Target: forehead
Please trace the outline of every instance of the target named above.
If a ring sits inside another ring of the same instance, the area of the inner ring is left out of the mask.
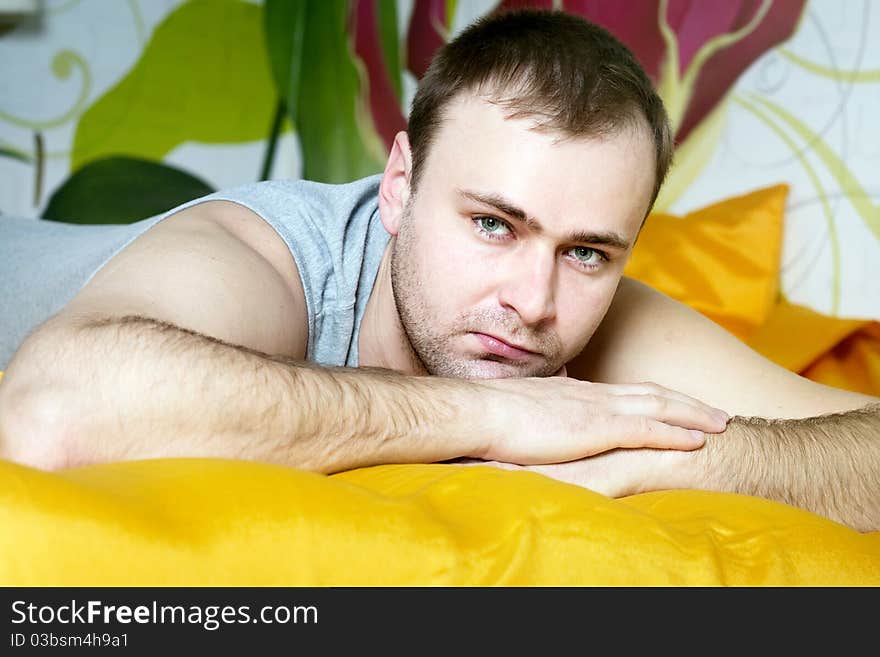
[[[458,97],[449,104],[428,155],[418,192],[434,196],[434,203],[450,197],[463,189],[502,196],[550,227],[555,225],[565,229],[614,229],[633,239],[638,232],[653,192],[655,169],[655,151],[647,125],[637,124],[604,137],[566,138],[556,132],[537,129],[533,118],[508,118],[508,111],[484,98],[469,94]]]

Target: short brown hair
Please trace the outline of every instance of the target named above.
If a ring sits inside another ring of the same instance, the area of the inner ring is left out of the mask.
[[[520,9],[486,15],[477,20],[440,49],[420,82],[409,114],[408,133],[412,154],[412,187],[414,192],[431,146],[444,117],[444,109],[459,93],[475,90],[488,92],[491,99],[509,110],[509,118],[532,117],[537,118],[537,128],[560,132],[569,137],[600,137],[645,120],[653,136],[656,149],[655,187],[649,208],[653,205],[672,160],[673,138],[665,109],[650,80],[631,51],[608,31],[577,16],[558,10]]]

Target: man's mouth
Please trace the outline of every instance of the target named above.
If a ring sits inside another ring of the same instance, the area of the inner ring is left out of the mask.
[[[506,341],[499,337],[478,332],[474,332],[473,334],[485,350],[494,355],[503,357],[512,360],[520,360],[539,355],[523,346],[516,345]]]

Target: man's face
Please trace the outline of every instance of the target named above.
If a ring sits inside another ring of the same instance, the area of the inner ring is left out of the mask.
[[[393,245],[391,266],[392,286],[400,318],[414,351],[431,375],[468,378],[497,378],[513,376],[550,376],[583,349],[608,309],[650,201],[654,182],[655,149],[646,127],[627,129],[602,139],[561,140],[556,133],[534,131],[530,119],[506,119],[502,108],[468,94],[452,102],[426,161],[415,196],[410,196]]]

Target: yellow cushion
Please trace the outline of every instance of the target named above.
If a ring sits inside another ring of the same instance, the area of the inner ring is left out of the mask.
[[[870,323],[864,320],[836,318],[820,314],[809,308],[780,299],[765,322],[752,333],[747,342],[755,350],[770,357],[779,364],[791,370],[800,372],[845,339]]]
[[[789,188],[783,183],[726,199],[682,216],[654,212],[647,220],[624,273],[645,283],[698,310],[744,341],[761,354],[780,365],[818,382],[880,397],[880,323],[866,320],[836,318],[790,302],[780,293],[779,270],[784,223],[784,210]]]
[[[765,322],[777,300],[785,202],[789,187],[779,184],[727,199],[682,216],[654,213],[649,216],[640,234],[624,273],[653,287],[701,312],[743,339]]]
[[[48,473],[0,461],[0,585],[172,585],[291,585],[296,586],[431,585],[880,585],[880,532],[865,535],[797,508],[752,497],[692,491],[652,493],[616,500],[533,473],[454,465],[388,465],[325,476],[272,465],[220,459],[161,459],[118,463]]]
[[[880,397],[880,322],[874,321],[866,324],[817,358],[801,372],[803,376],[828,385]]]

